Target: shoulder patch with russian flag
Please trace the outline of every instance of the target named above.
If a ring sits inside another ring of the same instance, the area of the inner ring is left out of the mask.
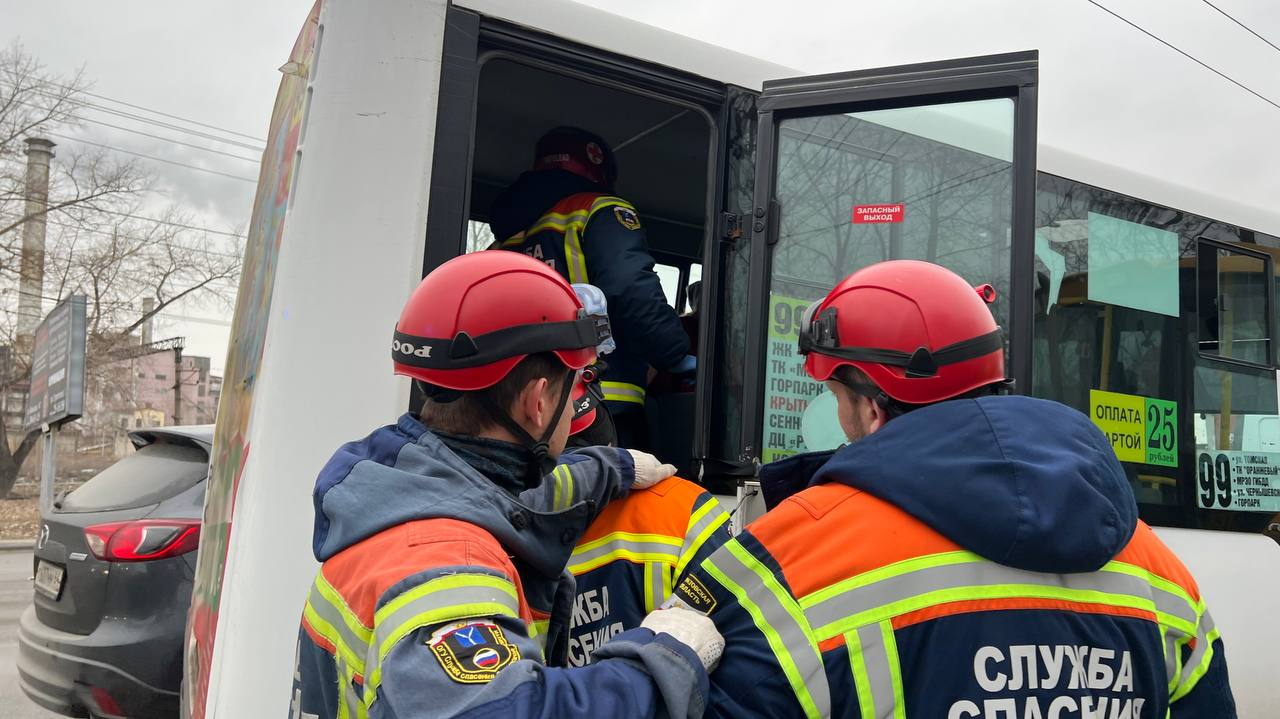
[[[488,622],[457,622],[442,627],[435,631],[427,642],[433,654],[447,675],[457,683],[486,683],[492,681],[500,669],[521,658],[518,647],[508,641],[500,627]]]

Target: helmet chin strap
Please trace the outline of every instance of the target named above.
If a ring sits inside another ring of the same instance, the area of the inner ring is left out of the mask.
[[[563,420],[563,409],[568,401],[576,379],[577,371],[570,369],[565,376],[558,403],[553,407],[554,415],[540,439],[536,439],[511,417],[507,409],[499,407],[488,393],[481,393],[479,399],[493,420],[514,436],[518,442],[532,453],[535,461],[531,469],[537,473],[532,479],[540,480],[554,469],[556,460],[550,456],[549,443]]]

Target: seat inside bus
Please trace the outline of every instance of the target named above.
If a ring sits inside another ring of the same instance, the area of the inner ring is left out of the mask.
[[[489,207],[500,191],[532,166],[535,142],[545,131],[560,125],[578,126],[600,135],[615,150],[619,171],[615,194],[637,206],[667,299],[680,315],[688,314],[687,287],[700,277],[704,231],[708,210],[708,170],[712,136],[709,120],[698,110],[634,91],[499,57],[482,65],[478,92],[472,164],[468,252],[486,248],[493,239],[487,227]],[[651,451],[687,472],[690,464],[694,406],[692,392],[662,391],[663,378],[658,375],[647,396]],[[696,346],[697,321],[684,320],[694,342]]]

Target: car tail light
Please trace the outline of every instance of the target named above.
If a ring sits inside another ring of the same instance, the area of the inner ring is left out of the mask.
[[[98,706],[98,711],[105,715],[112,716],[123,716],[124,712],[119,705],[106,689],[94,686],[90,688],[90,693],[94,701]]]
[[[193,551],[199,547],[200,520],[138,520],[139,521],[109,523],[91,526],[85,529],[86,541],[91,551],[97,558],[108,561],[145,561],[173,557]]]

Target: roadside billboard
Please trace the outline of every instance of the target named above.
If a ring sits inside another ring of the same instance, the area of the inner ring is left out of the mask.
[[[29,392],[24,413],[24,429],[29,431],[45,425],[54,426],[79,418],[83,411],[85,368],[87,299],[82,295],[73,295],[56,306],[39,325],[34,336]]]

